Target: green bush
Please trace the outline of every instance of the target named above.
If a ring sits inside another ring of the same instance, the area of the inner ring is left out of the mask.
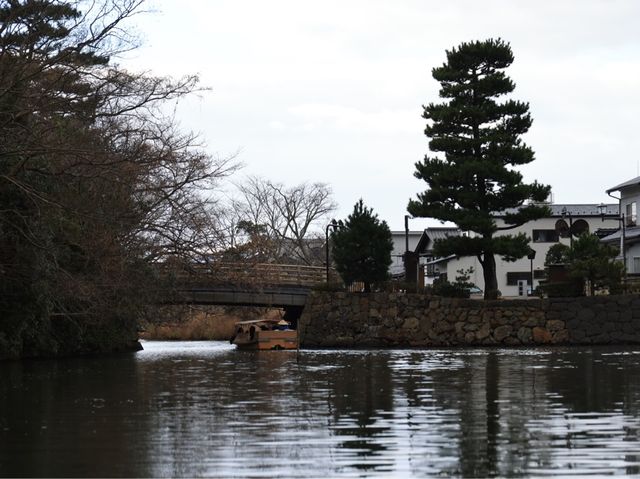
[[[588,287],[590,295],[594,295],[598,291],[605,290],[612,294],[623,292],[622,279],[624,272],[624,265],[616,259],[618,252],[615,247],[602,243],[597,236],[588,233],[579,236],[570,247],[562,244],[556,244],[549,249],[546,258],[546,266],[567,264],[568,276],[573,279],[575,284],[567,282],[550,283],[547,287],[549,297],[563,297],[573,295],[579,289],[579,295],[584,295],[584,287]],[[566,286],[571,295],[562,290]]]
[[[455,282],[450,282],[442,280],[436,280],[430,289],[431,293],[438,296],[456,298],[470,298],[470,288],[474,285],[468,281],[474,271],[473,267],[466,270],[463,269],[457,270],[458,275],[455,279]]]
[[[486,299],[495,300],[501,298],[502,294],[500,290],[499,289],[495,289],[493,290],[488,290],[487,292]]]
[[[581,280],[575,281],[550,282],[541,285],[536,289],[536,293],[545,295],[550,298],[573,297],[584,296],[584,287]]]
[[[432,293],[438,296],[456,298],[469,298],[470,295],[469,290],[457,283],[452,283],[444,281],[435,282],[431,289]]]

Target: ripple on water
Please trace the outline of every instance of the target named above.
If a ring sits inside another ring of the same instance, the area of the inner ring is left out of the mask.
[[[145,342],[143,351],[133,356],[6,365],[0,371],[0,410],[15,413],[0,416],[0,470],[4,475],[61,476],[87,475],[130,476],[317,477],[502,476],[640,474],[640,385],[635,379],[640,373],[640,351],[632,349],[590,348],[558,349],[476,349],[323,351],[241,352],[224,342]]]

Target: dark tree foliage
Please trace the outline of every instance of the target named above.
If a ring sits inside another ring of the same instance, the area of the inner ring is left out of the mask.
[[[439,296],[448,297],[469,298],[471,289],[474,285],[469,281],[472,273],[475,271],[472,267],[466,270],[462,269],[457,270],[458,275],[455,277],[455,281],[451,282],[441,279],[436,279],[430,289],[432,294]]]
[[[142,0],[71,1],[67,0],[0,0],[0,358],[29,355],[64,354],[119,348],[135,337],[135,322],[145,304],[145,293],[153,290],[151,264],[172,255],[188,256],[204,249],[207,237],[208,214],[201,192],[226,170],[225,161],[216,163],[195,147],[193,136],[177,132],[171,119],[162,114],[162,101],[176,99],[196,88],[196,77],[173,80],[128,72],[111,63],[111,56],[134,47],[124,24],[140,5]]]
[[[562,243],[557,243],[550,247],[546,254],[545,261],[545,265],[564,265],[569,264],[570,261],[571,247]]]
[[[392,235],[385,221],[381,222],[371,209],[364,206],[362,198],[355,205],[352,213],[348,216],[344,227],[333,232],[331,238],[333,242],[333,257],[337,269],[343,280],[347,284],[360,281],[364,283],[366,293],[371,291],[371,284],[385,281],[388,277],[388,270],[391,263],[391,253],[393,249]]]
[[[616,259],[619,252],[617,248],[607,244],[602,243],[596,235],[586,233],[579,236],[571,246],[560,244],[554,245],[547,253],[545,265],[566,265],[570,277],[578,281],[583,286],[588,285],[590,295],[594,295],[596,290],[606,288],[612,293],[620,293],[624,268],[624,264]]]
[[[434,252],[439,255],[477,256],[483,268],[485,284],[485,298],[495,297],[497,289],[495,254],[514,261],[528,253],[528,239],[524,234],[494,236],[499,230],[513,228],[528,221],[548,215],[548,209],[534,203],[545,201],[551,188],[535,182],[531,184],[522,183],[522,174],[508,167],[524,165],[534,160],[534,152],[519,137],[527,132],[532,123],[528,104],[510,98],[501,102],[497,99],[514,91],[515,83],[503,72],[514,60],[510,45],[500,39],[465,43],[447,52],[447,63],[432,70],[433,77],[441,83],[440,96],[445,100],[441,103],[431,103],[424,107],[423,117],[429,121],[424,133],[430,138],[429,147],[433,153],[441,152],[443,156],[426,156],[422,162],[416,163],[415,176],[428,184],[428,189],[409,202],[408,210],[413,216],[435,218],[456,223],[461,229],[476,233],[465,237],[450,238],[436,243]],[[505,227],[497,227],[494,217],[495,213],[506,210]]]

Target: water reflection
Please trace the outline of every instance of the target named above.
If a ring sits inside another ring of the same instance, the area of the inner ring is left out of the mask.
[[[0,363],[0,476],[222,476],[226,477],[411,476],[522,476],[552,474],[640,474],[639,438],[640,352],[633,349],[461,350],[352,351],[252,352],[238,351],[222,343],[146,343],[144,352],[117,357]]]

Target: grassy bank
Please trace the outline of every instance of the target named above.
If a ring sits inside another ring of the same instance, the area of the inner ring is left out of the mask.
[[[230,309],[218,307],[191,307],[189,308],[170,308],[163,312],[163,316],[156,321],[143,323],[140,335],[141,339],[158,340],[228,340],[233,336],[235,323],[239,321],[266,318],[278,318],[282,315],[279,309],[253,308],[236,308]]]

